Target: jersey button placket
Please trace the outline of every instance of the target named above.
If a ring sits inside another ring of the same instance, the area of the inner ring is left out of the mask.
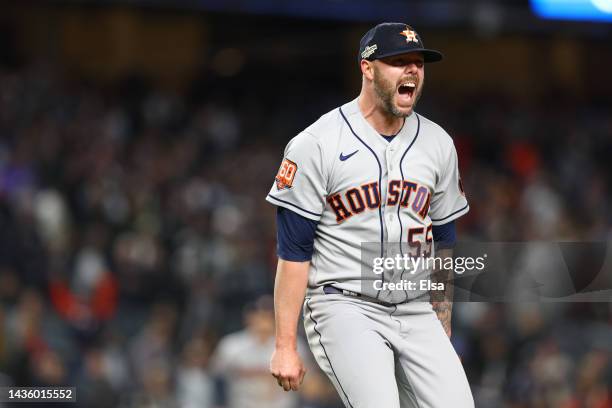
[[[393,155],[394,147],[388,146],[385,153],[386,158],[388,173],[388,181],[393,180],[393,171],[395,167],[393,163]],[[387,207],[385,212],[386,214],[386,218],[387,230],[390,234],[390,235],[394,232],[393,229],[394,224],[393,223],[394,218],[393,211],[393,207]]]
[[[388,165],[388,169],[391,177],[391,172],[392,172],[394,168],[393,160],[393,153],[395,149],[394,147],[389,147],[387,148],[386,157]]]

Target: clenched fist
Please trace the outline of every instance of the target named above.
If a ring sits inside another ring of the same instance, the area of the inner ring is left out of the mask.
[[[306,372],[301,359],[296,350],[291,348],[287,349],[276,348],[272,356],[270,364],[270,373],[276,378],[279,385],[286,391],[292,390],[297,391],[302,382]]]

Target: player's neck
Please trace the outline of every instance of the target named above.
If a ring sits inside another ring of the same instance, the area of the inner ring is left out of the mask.
[[[395,135],[400,131],[404,123],[405,118],[398,117],[385,112],[383,108],[379,106],[370,98],[369,98],[362,92],[359,97],[358,103],[361,113],[366,120],[379,134],[386,135]]]

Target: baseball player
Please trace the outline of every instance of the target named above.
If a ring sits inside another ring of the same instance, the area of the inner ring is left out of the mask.
[[[441,253],[449,253],[455,240],[454,220],[466,213],[469,208],[459,178],[457,156],[452,139],[441,127],[414,111],[424,84],[424,64],[441,60],[440,52],[425,48],[419,35],[407,24],[383,22],[370,30],[361,39],[358,60],[362,75],[362,90],[357,98],[326,114],[290,141],[272,187],[266,199],[277,207],[278,263],[275,286],[276,341],[270,365],[271,373],[285,390],[297,390],[305,374],[296,346],[298,316],[303,304],[304,323],[310,347],[319,365],[335,386],[346,407],[352,408],[447,407],[473,407],[473,401],[465,373],[449,339],[451,310],[450,284],[421,302],[430,291],[423,287],[394,289],[382,284],[397,283],[406,270],[393,270],[370,281],[364,248],[371,248],[381,257],[392,256],[396,243],[415,257],[431,256],[433,240]],[[435,273],[436,282],[444,283],[449,278]]]

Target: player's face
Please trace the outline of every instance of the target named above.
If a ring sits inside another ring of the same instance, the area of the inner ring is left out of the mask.
[[[373,83],[374,89],[380,100],[383,109],[388,113],[397,117],[405,117],[411,114],[421,94],[424,81],[424,60],[422,54],[418,52],[414,52],[385,58],[374,61],[373,68]]]

